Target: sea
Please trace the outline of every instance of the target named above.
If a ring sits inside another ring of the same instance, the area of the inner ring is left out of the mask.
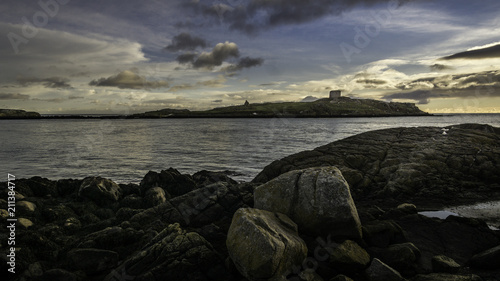
[[[465,123],[479,123],[500,127],[500,114],[455,114],[414,117],[346,118],[303,118],[239,119],[50,119],[0,120],[0,170],[6,181],[8,172],[19,178],[39,176],[54,180],[66,178],[81,179],[88,176],[99,176],[111,179],[119,183],[139,183],[148,171],[160,171],[172,167],[185,174],[192,174],[201,170],[218,171],[228,171],[235,180],[242,181],[250,181],[266,166],[272,162],[294,153],[315,148],[354,135],[373,130],[398,127],[434,126],[441,127]]]

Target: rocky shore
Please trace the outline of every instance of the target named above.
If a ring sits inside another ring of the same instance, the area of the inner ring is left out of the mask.
[[[3,254],[0,269],[12,280],[325,280],[385,281],[400,280],[424,281],[500,280],[500,231],[491,229],[483,220],[454,216],[445,219],[429,218],[418,213],[423,210],[438,209],[462,204],[500,200],[500,129],[485,125],[468,124],[442,128],[401,128],[369,132],[275,161],[267,167],[250,183],[238,183],[224,173],[203,171],[189,176],[171,168],[160,172],[149,171],[139,184],[119,184],[101,177],[53,180],[37,177],[15,180],[16,219],[15,242],[15,273],[9,273],[9,257]],[[7,183],[1,183],[0,219],[5,226],[10,214],[6,208],[8,195]],[[9,253],[9,234],[4,226],[1,232],[0,246],[3,252]]]
[[[28,112],[24,110],[6,109],[0,109],[0,119],[26,119],[41,118],[40,114],[36,112]]]

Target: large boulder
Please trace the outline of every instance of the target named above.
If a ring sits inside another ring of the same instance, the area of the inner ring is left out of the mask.
[[[444,273],[431,273],[433,274],[423,275],[418,275],[412,278],[411,281],[483,281],[483,279],[476,275],[471,274],[463,275],[459,275]]]
[[[228,233],[226,245],[230,256],[239,272],[249,280],[281,280],[290,272],[293,266],[301,264],[306,257],[307,253],[307,248],[305,242],[298,236],[297,229],[297,225],[285,215],[278,213],[274,213],[262,210],[247,208],[242,208],[235,213]]]
[[[459,270],[461,266],[452,259],[444,255],[438,255],[433,257],[431,261],[432,263],[432,268],[434,272],[453,273],[457,273]]]
[[[111,180],[99,177],[88,177],[83,180],[80,186],[78,193],[78,196],[94,201],[97,205],[103,206],[108,205],[106,204],[117,202],[121,196],[120,186]]]
[[[361,225],[356,208],[350,193],[349,186],[338,169],[334,167],[318,167],[288,172],[256,188],[254,194],[255,208],[281,213],[285,214],[298,224],[300,230],[314,235],[327,234],[357,239],[362,237]]]
[[[398,202],[447,204],[451,200],[455,203],[496,198],[500,195],[500,147],[498,143],[500,139],[500,128],[477,124],[464,124],[445,127],[449,130],[445,136],[441,127],[394,128],[372,131],[360,134],[319,147],[311,151],[304,151],[273,162],[257,175],[253,182],[264,183],[289,171],[322,166],[337,166],[351,187],[351,191],[356,202],[366,199],[384,198],[384,204],[392,205],[395,198]]]

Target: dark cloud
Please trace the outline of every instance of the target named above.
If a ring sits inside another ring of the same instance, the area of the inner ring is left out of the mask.
[[[172,39],[172,43],[168,46],[164,48],[168,51],[174,52],[184,50],[194,50],[198,47],[206,47],[207,44],[205,40],[199,37],[193,36],[192,36],[188,33],[182,33],[178,35],[177,35]]]
[[[451,67],[446,65],[440,64],[435,64],[428,67],[433,71],[441,71],[450,69],[454,69]]]
[[[70,84],[68,83],[70,80],[66,78],[58,77],[43,78],[31,77],[18,77],[17,80],[18,83],[25,87],[35,83],[40,83],[46,87],[47,88],[54,88],[65,89],[72,88]]]
[[[407,0],[398,1],[388,0],[317,0],[313,1],[295,0],[239,0],[241,1],[213,2],[192,1],[190,7],[198,14],[202,14],[222,23],[227,23],[231,29],[243,31],[249,34],[254,34],[259,31],[282,25],[297,24],[309,22],[322,18],[329,15],[339,15],[351,9],[356,6],[367,6],[384,3],[391,7],[395,8],[403,3],[408,2]]]
[[[15,93],[0,93],[0,100],[26,100],[30,99],[30,96],[25,94]]]
[[[500,44],[498,44],[493,46],[479,49],[462,52],[458,53],[442,58],[443,60],[462,59],[476,59],[495,58],[500,57]]]
[[[378,79],[359,79],[361,80],[356,80],[356,83],[362,84],[366,84],[379,85],[387,84],[387,81]]]
[[[221,103],[224,101],[221,99],[217,99],[219,100],[213,100],[212,103]]]
[[[191,53],[186,53],[179,55],[176,59],[180,64],[184,64],[193,63],[195,60],[197,56],[197,54]]]
[[[164,88],[169,86],[169,83],[165,81],[149,81],[143,76],[138,75],[138,74],[131,70],[127,70],[119,73],[119,74],[105,78],[96,79],[91,81],[88,85],[95,86],[100,86],[117,87],[123,89],[147,89]]]
[[[233,72],[239,71],[245,68],[249,68],[259,66],[265,61],[261,58],[257,58],[245,57],[239,60],[238,63],[224,68],[223,71],[230,73]]]
[[[223,43],[219,43],[215,46],[211,52],[203,52],[194,60],[192,64],[194,68],[205,68],[210,69],[216,66],[220,66],[225,60],[232,57],[236,59],[240,55],[238,47],[235,43],[227,42]]]
[[[417,91],[403,92],[390,94],[386,95],[382,98],[389,101],[396,100],[413,100],[417,101],[418,104],[428,104],[430,98],[443,97],[447,96],[446,95],[438,93],[428,90],[415,90]]]

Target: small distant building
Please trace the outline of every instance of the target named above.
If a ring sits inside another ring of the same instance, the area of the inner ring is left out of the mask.
[[[249,103],[247,99],[244,104],[244,106],[249,106]]]
[[[329,96],[330,99],[336,99],[341,97],[341,91],[339,90],[332,90],[334,91],[330,91]]]

